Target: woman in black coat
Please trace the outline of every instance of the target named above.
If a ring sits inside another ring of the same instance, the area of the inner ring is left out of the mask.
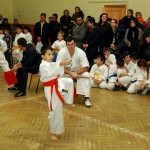
[[[95,20],[92,16],[91,18],[89,18],[87,22],[88,28],[88,29],[85,35],[83,42],[83,47],[85,51],[87,57],[90,65],[90,69],[94,63],[94,58],[95,60],[98,54],[99,54],[98,50],[99,38],[100,31],[98,27],[96,26],[95,25]]]
[[[110,47],[111,44],[113,40],[113,32],[111,27],[107,20],[108,20],[108,14],[106,13],[102,13],[100,16],[100,20],[98,24],[98,25],[100,29],[100,33],[99,38],[100,36],[99,41],[99,48],[101,53],[103,53],[103,48],[106,47]]]

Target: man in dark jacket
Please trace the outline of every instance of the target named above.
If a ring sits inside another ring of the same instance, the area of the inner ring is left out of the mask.
[[[43,12],[40,16],[40,21],[35,24],[34,29],[35,43],[40,42],[38,41],[42,41],[43,46],[44,45],[48,45],[49,37],[49,26],[47,22],[46,21],[46,14],[44,13]]]
[[[34,73],[32,74],[38,73],[39,69],[39,66],[41,62],[41,57],[40,55],[36,50],[31,44],[27,44],[27,41],[23,38],[21,38],[17,40],[18,44],[18,45],[21,50],[23,50],[23,56],[22,61],[14,65],[13,70],[18,72],[17,73],[16,76],[18,80],[18,83],[13,86],[7,89],[10,90],[21,90],[13,96],[18,97],[26,95],[26,90],[28,75],[28,73]]]
[[[57,20],[58,19],[58,15],[54,13],[52,16],[52,20],[49,24],[49,32],[50,36],[51,46],[57,39],[57,35],[60,30],[60,25]]]

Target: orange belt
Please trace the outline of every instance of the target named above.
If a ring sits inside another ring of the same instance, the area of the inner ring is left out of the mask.
[[[62,103],[64,103],[64,99],[58,89],[58,78],[56,78],[52,80],[47,82],[43,82],[43,85],[46,87],[51,87],[51,92],[50,90],[51,95],[50,104],[50,110],[52,111],[53,110],[52,107],[52,95],[54,86],[55,86],[55,90],[57,95]]]

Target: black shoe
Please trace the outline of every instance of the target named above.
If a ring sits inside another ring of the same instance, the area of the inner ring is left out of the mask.
[[[20,91],[14,95],[14,97],[18,97],[25,96],[27,94],[25,92],[21,91]]]
[[[120,90],[120,87],[116,85],[115,86],[113,90],[113,91],[117,91]]]
[[[124,91],[128,89],[127,88],[123,86],[120,88],[120,89]]]
[[[19,90],[20,88],[16,86],[11,86],[13,87],[8,88],[8,90]]]

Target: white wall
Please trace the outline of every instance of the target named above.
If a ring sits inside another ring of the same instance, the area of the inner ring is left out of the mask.
[[[18,19],[20,23],[24,23],[33,24],[39,20],[40,13],[44,12],[47,14],[47,18],[53,14],[53,13],[57,13],[59,17],[61,17],[64,9],[68,9],[70,11],[70,15],[72,15],[74,11],[74,6],[79,6],[83,11],[85,15],[85,18],[88,14],[94,17],[98,22],[100,14],[104,11],[103,10],[104,5],[109,4],[123,4],[123,0],[109,0],[108,1],[112,1],[114,2],[105,3],[101,3],[101,1],[107,1],[107,0],[23,0],[25,1],[19,0],[0,0],[0,13],[9,18],[10,18],[11,22],[14,18]],[[131,8],[135,11],[133,12],[140,11],[141,11],[145,20],[150,16],[149,8],[150,4],[150,0],[125,0],[127,3],[127,9]],[[88,2],[91,1],[100,1],[95,3]]]
[[[0,14],[2,14],[4,18],[8,18],[10,23],[12,23],[13,19],[13,0],[0,0]]]

